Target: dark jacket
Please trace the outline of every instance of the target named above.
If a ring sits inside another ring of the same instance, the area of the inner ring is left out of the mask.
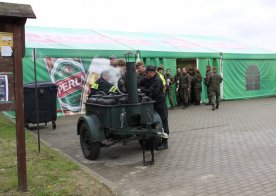
[[[145,88],[140,91],[144,93],[152,99],[157,102],[161,102],[165,101],[165,95],[163,89],[163,85],[162,81],[158,75],[157,72],[151,79],[143,78],[140,82],[139,87],[140,85],[144,87]]]
[[[96,80],[96,82],[91,85],[91,91],[89,97],[92,95],[94,95],[100,92],[104,92],[105,94],[114,93],[118,92],[117,87],[113,85],[107,81],[102,78],[100,78]]]

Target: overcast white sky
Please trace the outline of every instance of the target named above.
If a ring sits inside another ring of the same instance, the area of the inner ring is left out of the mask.
[[[175,0],[139,0],[135,1],[129,0],[4,0],[5,2],[22,3],[31,5],[37,17],[35,20],[29,19],[26,25],[37,26],[70,27],[77,28],[88,28],[112,30],[127,31],[150,32],[163,32],[187,34],[207,35],[220,36],[252,45],[255,45],[276,52],[276,0]]]

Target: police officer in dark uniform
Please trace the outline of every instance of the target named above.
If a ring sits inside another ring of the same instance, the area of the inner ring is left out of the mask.
[[[96,94],[101,93],[99,92],[106,94],[114,93],[118,93],[118,88],[107,81],[110,79],[110,74],[108,70],[105,70],[101,72],[100,77],[100,78],[95,81],[91,86],[90,93],[89,97]]]
[[[154,110],[159,114],[163,124],[164,132],[168,134],[169,136],[168,117],[168,111],[166,106],[165,95],[164,91],[163,90],[163,85],[162,81],[156,72],[156,70],[155,66],[150,65],[146,67],[146,76],[145,78],[141,80],[139,85],[144,86],[144,88],[140,90],[147,95],[156,102],[154,104]],[[168,147],[168,139],[166,138],[162,138],[162,141],[157,148],[157,150],[161,150],[169,148]]]

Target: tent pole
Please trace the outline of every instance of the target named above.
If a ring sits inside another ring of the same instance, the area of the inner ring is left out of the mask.
[[[220,74],[223,79],[223,54],[221,51],[220,56]],[[221,99],[224,99],[224,82],[222,81],[220,88],[221,95]]]
[[[35,85],[35,100],[36,116],[37,128],[38,144],[38,151],[40,154],[40,134],[39,119],[38,103],[38,99],[37,84],[37,73],[36,68],[37,70],[36,57],[36,50],[34,47],[33,52],[34,67],[34,71]]]

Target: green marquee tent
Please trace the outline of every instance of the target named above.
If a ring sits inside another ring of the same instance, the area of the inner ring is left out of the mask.
[[[33,65],[33,49],[36,49],[37,69],[37,77],[39,81],[48,81],[52,80],[50,72],[49,65],[54,66],[56,63],[47,63],[49,59],[71,59],[75,60],[78,64],[82,64],[84,72],[88,73],[94,59],[107,58],[112,55],[116,55],[119,58],[124,58],[125,53],[132,51],[134,52],[139,51],[141,60],[147,65],[152,64],[157,65],[164,64],[165,68],[170,68],[175,75],[177,66],[184,66],[191,65],[196,66],[204,77],[207,64],[216,67],[223,77],[222,92],[222,97],[224,100],[239,99],[244,99],[276,95],[276,55],[270,51],[227,39],[219,37],[157,33],[144,33],[124,32],[84,29],[55,28],[43,27],[26,27],[26,54],[23,60],[24,70],[24,83],[34,82]],[[202,92],[202,101],[206,101],[207,98],[205,86]]]

